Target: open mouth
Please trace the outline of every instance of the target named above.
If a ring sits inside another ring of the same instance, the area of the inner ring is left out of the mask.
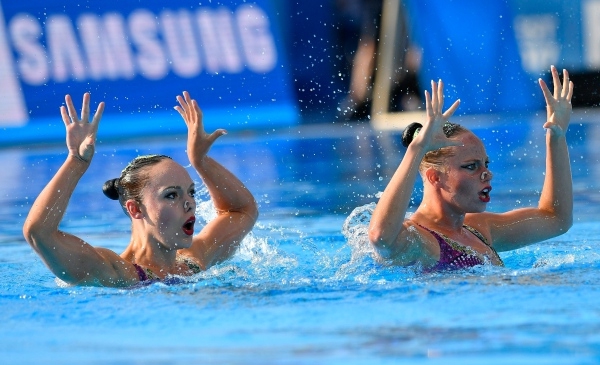
[[[480,191],[479,194],[479,199],[483,202],[488,203],[490,200],[490,193],[492,189],[491,186],[489,186]]]
[[[185,223],[182,227],[185,234],[189,236],[193,235],[194,231],[194,229],[195,217],[190,217]]]

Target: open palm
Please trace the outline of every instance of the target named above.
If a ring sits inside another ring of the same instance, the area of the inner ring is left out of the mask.
[[[77,158],[86,162],[90,162],[93,156],[95,148],[95,142],[99,123],[103,113],[104,107],[104,102],[100,103],[91,122],[89,122],[89,115],[90,93],[84,93],[83,102],[80,119],[69,94],[65,96],[66,106],[61,106],[60,110],[63,121],[65,123],[67,135],[66,140],[67,146],[70,154]]]
[[[224,129],[219,129],[210,134],[206,133],[204,129],[202,112],[196,100],[192,99],[187,91],[183,91],[183,96],[177,96],[177,100],[180,105],[175,107],[184,120],[188,128],[188,132],[187,151],[190,162],[195,163],[197,159],[202,159],[208,152],[210,148],[217,138],[227,133]]]
[[[568,71],[563,70],[563,82],[561,83],[556,67],[552,66],[551,69],[553,81],[553,88],[554,93],[550,92],[545,82],[540,79],[539,83],[545,97],[547,110],[547,119],[544,128],[549,128],[554,135],[561,135],[567,132],[572,108],[571,100],[573,93],[573,84],[569,79]]]

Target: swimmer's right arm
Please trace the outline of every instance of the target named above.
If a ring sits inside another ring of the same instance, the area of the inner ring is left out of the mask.
[[[379,257],[387,259],[397,259],[407,251],[409,240],[405,217],[421,162],[426,152],[454,144],[445,135],[443,131],[443,125],[453,114],[460,104],[459,99],[443,114],[443,84],[440,79],[439,83],[432,82],[432,95],[425,91],[427,120],[419,133],[409,145],[406,153],[378,202],[371,218],[369,229],[369,239]]]
[[[104,108],[104,103],[100,103],[91,123],[88,122],[90,95],[85,93],[81,119],[78,118],[70,96],[65,97],[67,107],[61,107],[61,114],[67,130],[67,144],[69,155],[61,167],[34,202],[23,226],[24,237],[52,272],[59,278],[69,284],[80,284],[114,286],[127,286],[139,281],[135,270],[130,263],[124,261],[115,253],[106,249],[97,249],[75,236],[58,229],[75,187],[89,166],[93,157],[96,133]]]

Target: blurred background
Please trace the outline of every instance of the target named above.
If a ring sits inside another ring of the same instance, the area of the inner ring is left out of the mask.
[[[444,79],[449,99],[461,98],[460,114],[532,113],[545,106],[536,79],[547,79],[550,65],[568,69],[578,88],[573,102],[576,107],[592,107],[600,102],[597,88],[600,65],[600,0],[505,0],[490,2],[467,0],[311,0],[296,1],[240,0],[156,2],[126,1],[31,1],[25,2],[1,2],[0,25],[0,94],[0,145],[62,141],[65,133],[57,110],[68,92],[77,100],[88,90],[94,103],[104,100],[108,105],[98,138],[109,139],[183,133],[185,127],[174,115],[175,96],[188,89],[204,109],[207,130],[222,126],[230,130],[269,130],[304,124],[331,124],[370,120],[374,114],[422,110],[421,94],[432,79]]]

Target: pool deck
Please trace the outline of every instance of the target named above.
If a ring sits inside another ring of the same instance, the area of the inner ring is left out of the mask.
[[[230,130],[232,136],[258,140],[275,138],[304,139],[308,138],[317,139],[321,138],[342,137],[352,135],[366,135],[375,133],[400,132],[409,124],[413,122],[422,122],[425,118],[425,111],[390,113],[373,116],[370,120],[358,121],[351,121],[335,120],[330,123],[301,123],[296,125],[264,127],[264,128]],[[487,128],[515,123],[542,123],[545,116],[544,109],[519,113],[493,114],[475,114],[457,115],[452,117],[452,121],[473,129]],[[170,139],[185,139],[185,134],[181,132],[174,132],[159,135],[153,134],[128,134],[121,136],[113,134],[107,135],[101,132],[109,126],[101,125],[98,137],[99,143],[108,143],[128,141],[162,141],[168,134]],[[29,142],[4,140],[0,142],[0,150],[25,147],[30,148],[45,148],[64,145],[63,126],[59,126],[61,138],[50,138],[43,140]],[[600,108],[574,108],[571,120],[571,125],[575,123],[588,124],[595,124],[600,121]]]

